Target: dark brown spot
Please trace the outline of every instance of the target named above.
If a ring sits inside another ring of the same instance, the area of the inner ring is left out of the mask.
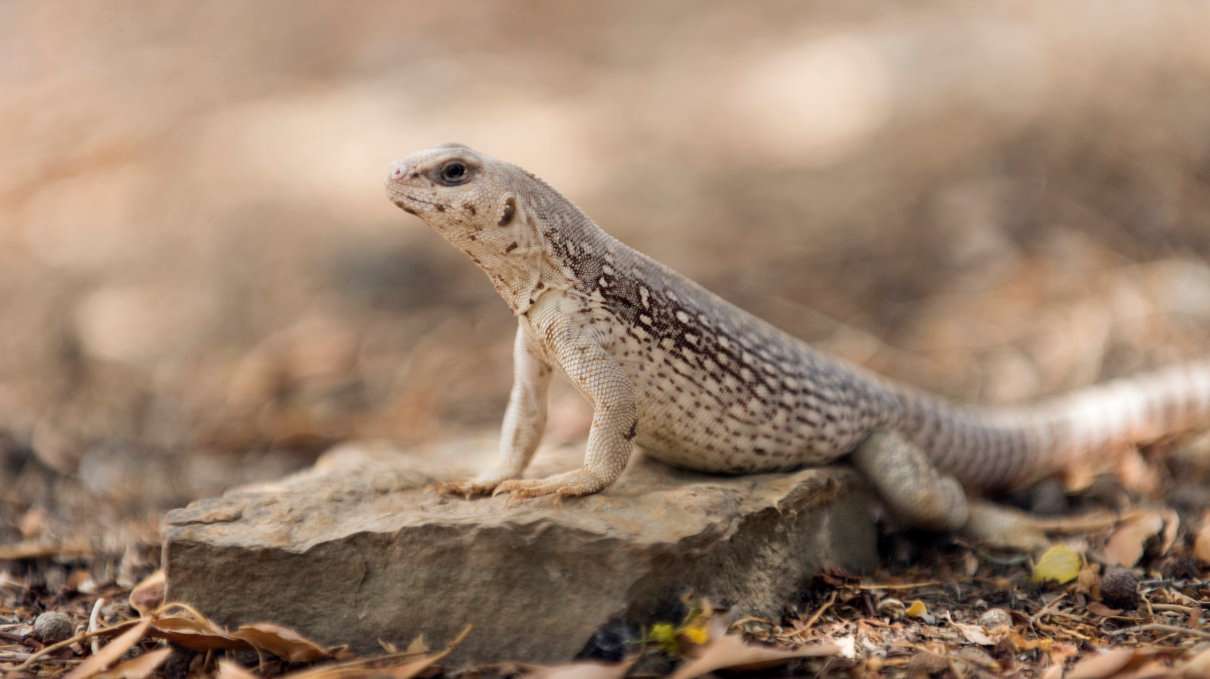
[[[515,215],[515,211],[516,207],[514,198],[510,196],[505,202],[503,213],[498,223],[498,226],[505,227],[511,223]]]
[[[418,213],[402,201],[392,201],[396,206],[402,210],[410,214],[418,216]]]
[[[629,429],[625,435],[626,440],[632,440],[636,437],[637,433],[637,422],[634,422]]]
[[[437,203],[433,205],[437,211],[442,213],[446,211],[446,205],[438,203]]]
[[[464,203],[462,207],[466,211],[472,215],[472,216],[477,214],[477,211],[474,205],[469,203]]]
[[[506,254],[511,252],[518,247],[518,243],[514,241],[507,246],[504,251]]]

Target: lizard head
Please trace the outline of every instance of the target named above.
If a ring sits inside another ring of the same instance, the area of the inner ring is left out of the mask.
[[[449,144],[418,152],[393,164],[386,182],[387,195],[397,207],[420,218],[449,240],[469,250],[465,241],[482,243],[485,248],[497,241],[504,247],[516,239],[506,232],[514,224],[517,211],[516,191],[512,185],[512,166],[502,163],[459,144]]]
[[[447,240],[466,254],[490,277],[500,293],[517,309],[528,308],[530,293],[538,281],[543,237],[523,198],[533,194],[533,179],[517,167],[482,154],[460,144],[448,144],[415,153],[393,164],[386,180],[386,195],[400,209],[420,218]]]

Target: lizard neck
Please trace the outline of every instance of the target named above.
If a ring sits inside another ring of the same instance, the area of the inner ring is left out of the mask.
[[[542,248],[534,248],[528,252],[517,252],[514,257],[505,256],[493,266],[481,266],[499,295],[511,309],[514,315],[523,315],[533,307],[541,296],[552,290],[567,288],[558,271]]]
[[[603,270],[608,271],[607,261],[611,260],[617,243],[572,203],[537,177],[524,172],[524,179],[519,187],[516,219],[523,223],[515,247],[511,243],[502,254],[473,258],[488,277],[497,291],[516,315],[523,315],[544,295],[552,291],[565,291],[577,288],[586,290],[596,284]]]

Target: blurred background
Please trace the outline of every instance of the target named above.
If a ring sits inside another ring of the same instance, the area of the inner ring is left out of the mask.
[[[405,445],[497,427],[508,394],[513,319],[481,274],[418,221],[391,206],[381,188],[389,161],[421,148],[455,140],[524,166],[552,183],[615,235],[827,351],[955,398],[991,403],[1015,402],[1208,353],[1210,323],[1210,5],[1184,2],[1056,3],[713,1],[570,3],[551,0],[465,3],[5,2],[0,11],[0,543],[30,543],[78,535],[116,547],[133,538],[153,540],[160,511],[198,497],[302,467],[335,441],[382,437]],[[584,435],[588,410],[568,388],[555,390],[550,437],[563,441]]]

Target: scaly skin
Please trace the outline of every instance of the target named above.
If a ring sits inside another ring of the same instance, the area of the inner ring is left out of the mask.
[[[468,495],[505,492],[524,497],[546,495],[576,496],[598,492],[612,484],[623,471],[635,444],[669,464],[709,472],[758,473],[824,464],[849,454],[896,515],[910,524],[946,529],[994,527],[980,536],[995,542],[1033,543],[1028,527],[1003,511],[968,502],[964,491],[1017,486],[1056,471],[1085,452],[1210,424],[1210,362],[1191,364],[1136,381],[1115,383],[1021,410],[986,410],[958,407],[828,357],[613,238],[548,185],[522,169],[456,144],[420,152],[396,163],[387,181],[387,194],[399,208],[421,218],[483,270],[519,320],[514,349],[515,382],[503,425],[499,462],[472,481],[447,485],[447,490]],[[539,442],[545,422],[547,384],[557,366],[595,407],[583,468],[545,479],[520,479]]]

